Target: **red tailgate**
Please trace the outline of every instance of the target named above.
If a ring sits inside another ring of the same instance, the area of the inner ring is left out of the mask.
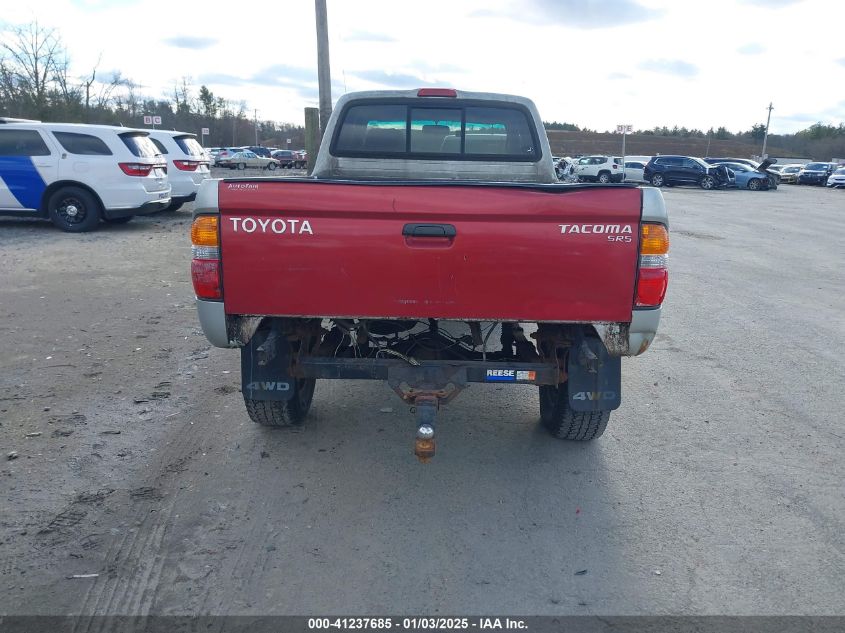
[[[569,188],[557,185],[540,189],[493,185],[401,185],[266,181],[219,183],[224,297],[226,313],[289,316],[412,318],[525,321],[630,321],[637,267],[641,192],[634,188]]]

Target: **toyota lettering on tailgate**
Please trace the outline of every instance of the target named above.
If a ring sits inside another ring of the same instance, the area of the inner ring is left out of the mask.
[[[308,219],[254,218],[248,217],[244,218],[236,217],[230,217],[229,219],[232,223],[233,232],[237,233],[240,232],[251,234],[256,232],[265,233],[273,233],[279,235],[293,235],[314,234],[310,223]]]

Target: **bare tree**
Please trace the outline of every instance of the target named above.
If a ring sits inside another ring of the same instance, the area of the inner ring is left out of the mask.
[[[66,71],[68,64],[67,53],[56,30],[41,27],[37,21],[24,26],[13,27],[8,30],[11,36],[10,41],[3,41],[0,45],[7,55],[8,60],[5,66],[16,86],[18,96],[42,118],[47,118],[49,102],[48,96],[58,72]]]

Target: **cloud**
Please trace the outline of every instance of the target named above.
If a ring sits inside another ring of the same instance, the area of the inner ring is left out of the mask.
[[[798,4],[804,0],[740,0],[743,4],[756,6],[757,7],[773,9],[779,9]]]
[[[343,38],[347,41],[372,42],[395,42],[399,40],[391,36],[383,34],[364,31],[353,31]]]
[[[843,66],[845,66],[845,57],[844,57],[837,60],[837,63]]]
[[[248,83],[273,86],[276,85],[284,85],[299,86],[304,83],[315,83],[317,80],[317,68],[294,67],[281,64],[277,64],[258,70],[248,81]]]
[[[631,79],[631,75],[625,73],[619,72],[613,72],[606,77],[610,80],[622,80]]]
[[[177,36],[161,40],[167,45],[179,48],[198,50],[206,49],[218,43],[220,41],[215,38],[188,36]]]
[[[688,62],[682,60],[660,59],[653,59],[642,62],[639,66],[641,69],[657,73],[686,78],[690,78],[696,76],[699,71],[698,67]]]
[[[411,88],[436,85],[430,81],[425,80],[418,76],[409,74],[397,73],[391,73],[379,70],[365,70],[363,71],[351,71],[350,74],[361,79],[396,89]],[[443,84],[437,83],[438,87]]]
[[[244,85],[245,82],[243,78],[223,73],[209,73],[200,75],[198,78],[199,83],[205,85],[211,84],[216,85],[239,86]]]
[[[762,45],[758,43],[751,43],[744,45],[737,48],[737,53],[744,55],[755,55],[760,54],[766,51],[766,48]]]
[[[443,73],[451,73],[464,74],[469,72],[466,68],[450,63],[434,63],[424,60],[417,59],[412,61],[410,65],[415,69],[418,69],[424,73],[428,74]]]
[[[495,18],[506,18],[539,24],[553,24],[560,27],[591,29],[609,28],[653,20],[663,16],[665,11],[644,6],[636,0],[614,0],[611,4],[605,0],[525,0],[517,10],[499,13],[486,9],[479,10],[472,13],[470,17]]]

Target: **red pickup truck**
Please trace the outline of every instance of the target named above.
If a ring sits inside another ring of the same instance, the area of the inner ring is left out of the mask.
[[[323,138],[312,178],[243,178],[206,181],[197,197],[192,228],[192,274],[200,322],[209,341],[218,347],[240,347],[243,395],[249,417],[260,424],[275,426],[304,423],[318,379],[383,379],[416,413],[415,453],[424,461],[434,455],[435,413],[472,382],[539,386],[540,419],[555,437],[572,441],[599,438],[621,399],[621,357],[641,354],[654,339],[667,286],[668,219],[660,190],[628,185],[563,184],[557,181],[546,135],[534,103],[521,97],[440,89],[349,93],[340,99]]]

